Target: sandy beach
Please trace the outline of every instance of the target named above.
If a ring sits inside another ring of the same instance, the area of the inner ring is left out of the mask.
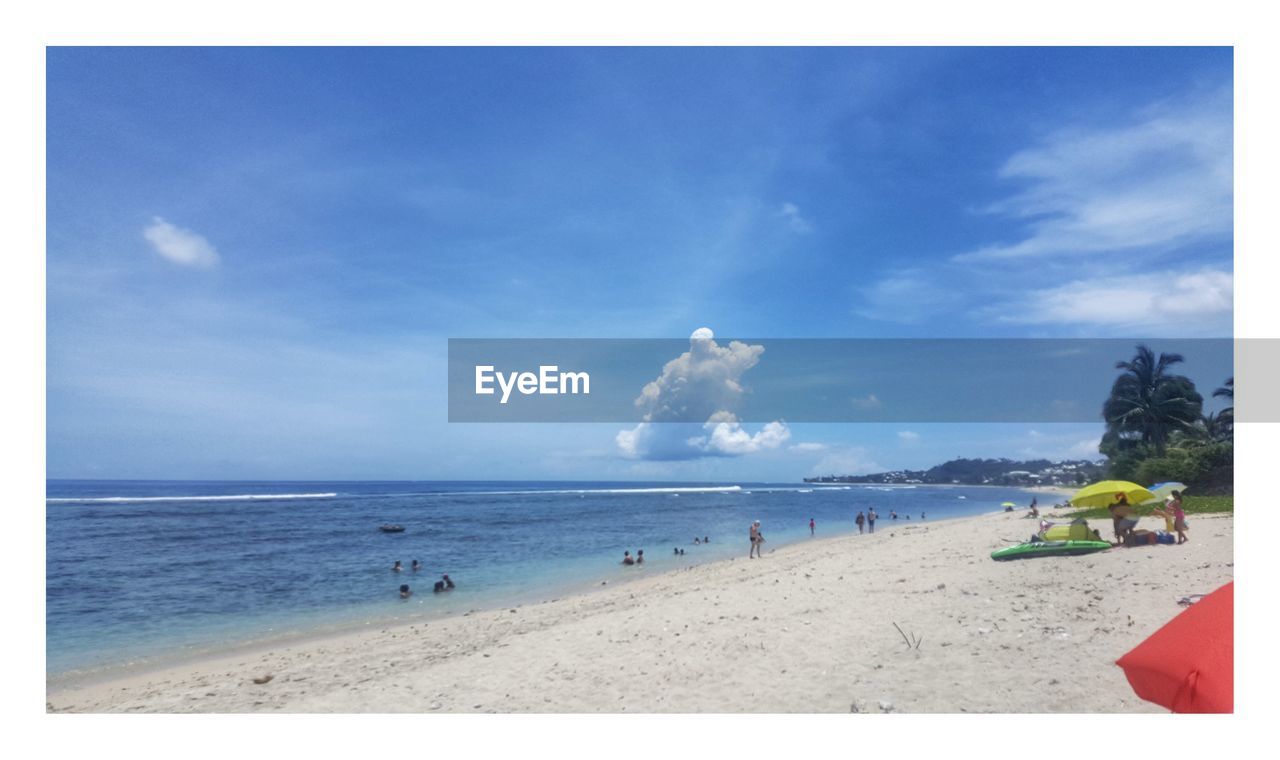
[[[1193,516],[1189,544],[1112,550],[1094,555],[998,563],[989,558],[990,551],[1026,539],[1038,524],[1021,510],[935,523],[880,521],[876,534],[823,537],[767,551],[762,559],[748,560],[745,532],[741,557],[663,573],[548,602],[325,638],[265,650],[236,652],[180,667],[146,671],[95,684],[49,686],[47,708],[55,712],[871,712],[1162,712],[1134,695],[1114,660],[1177,614],[1179,597],[1212,591],[1233,577],[1233,517]],[[1163,528],[1162,521],[1146,516],[1139,527]],[[909,648],[895,624],[920,644]],[[1105,536],[1111,525],[1094,520]]]

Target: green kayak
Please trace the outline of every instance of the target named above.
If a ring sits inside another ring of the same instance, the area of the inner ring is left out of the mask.
[[[1067,540],[1063,541],[1046,541],[1030,542],[1008,547],[992,552],[991,557],[995,560],[1005,560],[1029,558],[1044,556],[1061,556],[1085,554],[1109,549],[1113,545],[1104,541],[1080,540]]]

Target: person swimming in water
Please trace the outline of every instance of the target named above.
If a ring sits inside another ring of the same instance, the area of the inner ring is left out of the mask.
[[[409,584],[402,584],[399,588],[399,596],[401,599],[405,599],[409,598],[412,594]]]
[[[643,548],[637,551],[636,562],[638,564],[643,563],[644,559],[644,555]]]
[[[396,573],[402,572],[402,568],[401,561],[396,560],[392,568],[392,572],[398,572]]]
[[[452,590],[455,588],[455,584],[450,578],[448,574],[443,574],[442,579],[434,584],[433,591],[437,593]]]
[[[411,569],[413,572],[417,572],[422,568],[420,561],[416,559],[412,561]]]
[[[631,556],[629,551],[624,551],[624,556],[622,562],[623,565],[631,565],[635,564],[635,560]]]

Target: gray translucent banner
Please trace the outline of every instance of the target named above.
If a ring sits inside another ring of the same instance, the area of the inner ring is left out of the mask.
[[[701,337],[688,339],[450,339],[448,353],[449,421],[454,422],[771,422],[1095,422],[1118,374],[1117,362],[1131,360],[1139,343],[1157,353],[1180,354],[1185,359],[1166,370],[1192,379],[1205,401],[1206,411],[1233,405],[1230,398],[1216,398],[1211,394],[1233,376],[1238,359],[1247,377],[1276,378],[1280,360],[1277,341],[1217,339],[732,339]],[[1246,392],[1245,421],[1280,421],[1280,401],[1257,398]],[[1262,387],[1246,380],[1246,387]]]

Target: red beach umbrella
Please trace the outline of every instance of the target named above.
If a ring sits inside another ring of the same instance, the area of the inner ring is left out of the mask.
[[[1164,706],[1177,713],[1233,713],[1233,585],[1232,581],[1189,607],[1117,661],[1137,695],[1145,700]]]

